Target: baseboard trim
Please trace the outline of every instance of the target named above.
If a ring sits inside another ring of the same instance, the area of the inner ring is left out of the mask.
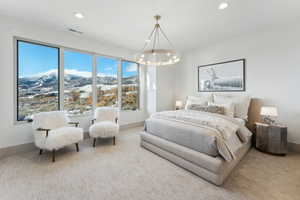
[[[300,144],[289,142],[288,145],[288,151],[292,152],[296,152],[300,153]]]
[[[0,148],[0,159],[8,156],[12,156],[13,155],[21,152],[25,152],[30,151],[37,150],[37,148],[32,141],[31,143],[21,144],[19,145],[2,148]],[[139,127],[144,125],[144,121],[140,121],[142,122],[138,122],[122,125],[120,126],[120,130],[124,130],[132,128]],[[90,139],[89,134],[88,132],[84,132],[84,139]]]

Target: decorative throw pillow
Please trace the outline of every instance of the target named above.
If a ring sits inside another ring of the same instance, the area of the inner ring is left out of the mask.
[[[220,106],[210,105],[208,105],[208,112],[213,113],[215,113],[223,115],[225,114],[225,110],[224,107]]]
[[[215,113],[224,115],[224,107],[212,105],[205,106],[197,104],[193,104],[189,105],[188,109],[191,110],[195,110],[205,112]]]
[[[229,117],[234,117],[234,104],[232,103],[228,103],[224,104],[226,103],[222,104],[211,103],[208,105],[213,106],[223,107],[224,111],[224,112],[223,114]]]
[[[190,105],[192,104],[196,104],[205,106],[208,105],[208,102],[212,102],[212,95],[208,95],[210,96],[198,96],[200,97],[192,96],[188,96],[186,100],[185,109],[187,110]]]
[[[233,95],[229,96],[218,94],[214,94],[214,103],[219,104],[235,103],[234,104],[234,117],[235,117],[247,120],[248,118],[248,111],[251,99],[248,95]]]

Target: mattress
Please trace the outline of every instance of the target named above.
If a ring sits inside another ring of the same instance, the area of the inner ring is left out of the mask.
[[[186,147],[194,150],[200,152],[204,153],[211,156],[215,156],[219,155],[216,142],[216,138],[211,134],[209,129],[197,127],[189,125],[179,123],[167,120],[150,118],[145,121],[145,129],[148,133]]]

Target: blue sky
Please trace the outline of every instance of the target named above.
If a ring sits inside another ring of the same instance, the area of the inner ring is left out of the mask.
[[[88,54],[86,54],[70,51],[65,50],[64,53],[64,69],[75,69],[79,71],[85,71],[92,72],[93,60],[93,56]]]
[[[128,77],[132,76],[137,75],[138,71],[137,73],[137,64],[132,62],[124,61],[122,63],[122,71],[123,77]]]
[[[52,70],[58,68],[58,56],[59,50],[56,48],[24,42],[19,41],[19,54],[18,58],[19,66],[19,76],[24,77],[31,76]],[[74,69],[79,71],[92,72],[92,64],[93,60],[92,55],[76,52],[64,50],[64,69]],[[110,75],[117,75],[117,66],[118,62],[114,59],[105,57],[97,57],[97,73],[105,74]],[[136,64],[131,62],[124,61],[122,64],[122,73],[124,77],[132,76],[137,74],[136,69]]]
[[[19,42],[18,54],[19,70],[19,75],[22,77],[34,75],[39,73],[48,71],[52,69],[57,69],[58,65],[58,52],[59,52],[57,48],[53,48],[40,45],[36,45],[24,42]]]
[[[105,74],[110,75],[117,75],[118,68],[118,64],[117,60],[111,58],[101,57],[97,57],[97,61],[96,59],[97,65],[97,73]]]

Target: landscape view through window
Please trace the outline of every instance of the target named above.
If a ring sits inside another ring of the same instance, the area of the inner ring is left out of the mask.
[[[96,105],[97,107],[104,106],[113,106],[117,107],[118,105],[118,60],[111,58],[99,56],[98,58],[97,56],[97,74],[96,78],[97,94],[97,100]]]
[[[17,43],[18,53],[17,57],[18,71],[18,100],[17,119],[20,121],[30,119],[32,114],[40,112],[59,110],[59,96],[63,95],[63,107],[70,115],[87,114],[91,113],[94,103],[96,107],[105,106],[118,106],[118,98],[119,84],[121,91],[121,97],[120,101],[122,110],[135,110],[139,109],[139,64],[128,61],[122,61],[114,58],[99,56],[96,57],[96,61],[95,88],[93,85],[93,55],[80,52],[66,50],[63,52],[64,58],[64,72],[63,83],[64,89],[63,94],[59,93],[59,64],[60,60],[59,55],[60,48],[52,47],[28,42],[18,41]],[[120,71],[121,78],[118,78],[120,61],[121,65]],[[93,94],[95,94],[96,102],[93,102]],[[93,93],[94,88],[97,90]]]
[[[93,60],[93,56],[91,55],[78,52],[64,50],[64,110],[68,111],[69,114],[77,115],[78,114],[87,114],[91,112],[93,103],[92,86],[92,78]]]
[[[121,64],[122,70],[122,81],[121,79],[122,87],[122,110],[135,110],[139,109],[139,71],[138,64],[133,62],[127,61],[122,61],[122,66]]]
[[[17,63],[18,63],[18,109],[17,119],[21,121],[25,120],[33,114],[40,112],[58,110],[59,108],[59,101],[58,97],[59,85],[58,77],[59,59],[59,49],[42,45],[18,41],[17,45],[18,51]]]

